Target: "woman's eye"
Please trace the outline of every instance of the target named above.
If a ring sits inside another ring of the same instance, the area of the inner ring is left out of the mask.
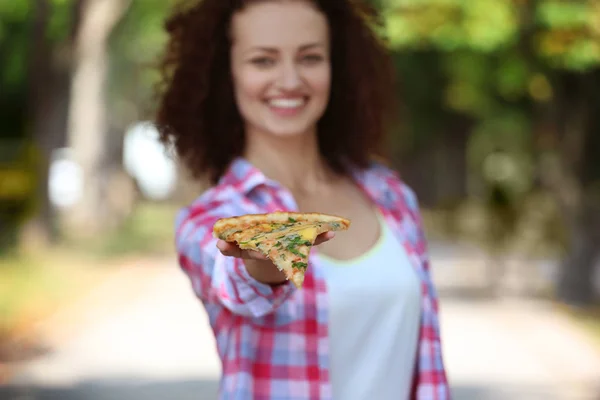
[[[270,66],[274,64],[274,60],[270,58],[266,57],[258,57],[260,58],[255,58],[251,60],[251,63],[257,66],[262,67],[266,67]]]
[[[321,62],[324,59],[323,56],[316,54],[312,54],[314,55],[307,55],[302,58],[302,61],[309,64],[313,64]]]

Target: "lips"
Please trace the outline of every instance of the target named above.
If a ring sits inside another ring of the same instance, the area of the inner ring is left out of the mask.
[[[308,98],[304,97],[296,97],[292,98],[274,98],[267,101],[268,106],[272,112],[281,117],[292,117],[298,115],[304,108],[308,102]]]
[[[292,109],[302,107],[306,102],[305,98],[300,97],[298,98],[283,98],[273,99],[269,100],[268,104],[272,107],[277,108],[288,109]]]

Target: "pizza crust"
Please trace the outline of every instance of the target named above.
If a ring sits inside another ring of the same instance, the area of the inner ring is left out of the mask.
[[[227,241],[232,232],[261,224],[269,224],[276,223],[283,224],[289,222],[290,218],[298,222],[315,223],[319,222],[324,223],[336,222],[341,224],[342,230],[348,229],[351,221],[345,218],[327,214],[317,213],[309,213],[287,212],[278,211],[278,212],[259,214],[248,214],[240,216],[219,219],[213,226],[213,235],[218,238]]]

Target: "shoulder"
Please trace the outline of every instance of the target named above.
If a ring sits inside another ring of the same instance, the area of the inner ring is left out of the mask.
[[[379,185],[386,191],[390,191],[392,196],[401,200],[410,211],[417,211],[419,207],[418,202],[418,198],[415,192],[404,180],[399,172],[383,161],[379,160],[373,160],[365,172],[367,179],[367,184]]]
[[[426,240],[421,213],[417,196],[414,190],[403,180],[398,172],[387,166],[381,163],[374,163],[368,168],[368,173],[374,176],[373,180],[377,181],[382,189],[374,191],[379,197],[378,203],[389,210],[391,216],[399,223],[397,227],[401,232],[402,236],[407,238],[419,255],[426,253]]]
[[[240,214],[246,212],[245,207],[244,195],[235,186],[226,184],[221,184],[212,187],[205,191],[190,204],[180,209],[176,217],[175,224],[175,232],[178,241],[188,236],[191,232],[201,230],[207,231],[212,231],[212,226],[218,219]]]

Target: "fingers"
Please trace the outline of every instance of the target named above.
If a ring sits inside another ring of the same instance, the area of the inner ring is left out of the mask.
[[[239,258],[241,255],[241,249],[240,249],[236,246],[223,240],[218,240],[217,244],[217,248],[221,251],[222,254],[226,256],[237,257]]]
[[[241,250],[241,258],[248,259],[265,261],[269,259],[268,258],[260,252],[254,251],[245,250]]]
[[[233,257],[246,259],[263,260],[267,260],[267,257],[260,253],[255,251],[241,250],[237,245],[221,240],[217,241],[217,247],[223,255]]]
[[[334,238],[335,237],[335,233],[331,231],[318,235],[315,241],[314,245],[318,245],[330,240]]]

